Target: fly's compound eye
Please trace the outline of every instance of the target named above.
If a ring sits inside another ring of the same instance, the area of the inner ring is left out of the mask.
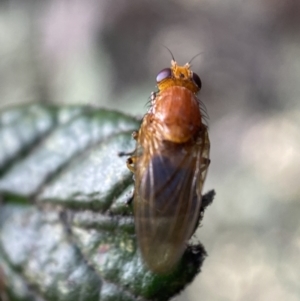
[[[158,83],[165,79],[170,78],[172,75],[172,70],[170,68],[166,68],[162,70],[158,73],[158,74],[156,78],[156,82]]]
[[[200,90],[201,89],[202,83],[200,77],[195,73],[193,73],[192,78],[194,82],[197,86]]]

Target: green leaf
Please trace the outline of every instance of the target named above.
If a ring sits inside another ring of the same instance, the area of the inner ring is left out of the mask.
[[[177,269],[169,275],[155,275],[144,266],[137,247],[131,206],[126,205],[133,191],[133,177],[126,167],[126,158],[118,156],[118,152],[128,152],[134,150],[135,144],[131,136],[132,131],[139,128],[139,121],[121,113],[84,106],[64,107],[32,105],[5,110],[0,115],[0,299],[15,300],[56,301],[79,300],[96,301],[121,300],[127,301],[140,300],[167,300],[183,289],[195,276],[199,271],[205,256],[205,251],[200,244],[187,248],[182,260]],[[207,195],[202,210],[212,201],[213,193]]]

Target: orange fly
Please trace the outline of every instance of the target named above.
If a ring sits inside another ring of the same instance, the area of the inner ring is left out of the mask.
[[[136,149],[133,154],[127,161],[128,168],[135,174],[134,211],[135,225],[139,247],[144,261],[150,270],[159,274],[168,273],[176,266],[186,249],[187,243],[194,231],[199,215],[201,204],[201,193],[210,161],[209,156],[210,145],[207,128],[203,121],[203,109],[199,100],[196,95],[201,88],[201,81],[199,76],[190,69],[189,63],[179,67],[173,58],[171,62],[171,68],[165,68],[156,77],[158,92],[151,94],[151,107],[143,119],[139,131],[134,133],[134,138],[137,142]]]

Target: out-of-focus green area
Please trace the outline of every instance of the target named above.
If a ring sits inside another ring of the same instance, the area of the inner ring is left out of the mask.
[[[146,111],[146,105],[151,91],[155,91],[155,77],[160,70],[170,65],[171,56],[162,45],[169,47],[179,64],[184,64],[196,54],[202,52],[193,62],[193,70],[202,78],[203,88],[199,96],[208,109],[211,145],[211,164],[205,189],[216,188],[217,195],[213,206],[207,210],[202,227],[197,232],[209,255],[204,263],[203,271],[193,284],[178,297],[179,301],[188,300],[296,301],[300,298],[300,138],[300,2],[296,0],[256,0],[252,1],[230,0],[177,1],[103,0],[69,0],[33,1],[0,1],[0,106],[36,101],[64,104],[76,103],[95,104],[142,116]]]

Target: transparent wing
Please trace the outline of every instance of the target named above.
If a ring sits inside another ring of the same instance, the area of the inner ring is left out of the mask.
[[[136,230],[140,248],[144,259],[149,268],[155,272],[162,273],[169,271],[175,266],[181,257],[191,236],[198,218],[201,204],[201,194],[202,188],[209,162],[209,143],[206,126],[197,143],[180,145],[168,142],[151,141],[147,149],[137,161],[134,207]]]

